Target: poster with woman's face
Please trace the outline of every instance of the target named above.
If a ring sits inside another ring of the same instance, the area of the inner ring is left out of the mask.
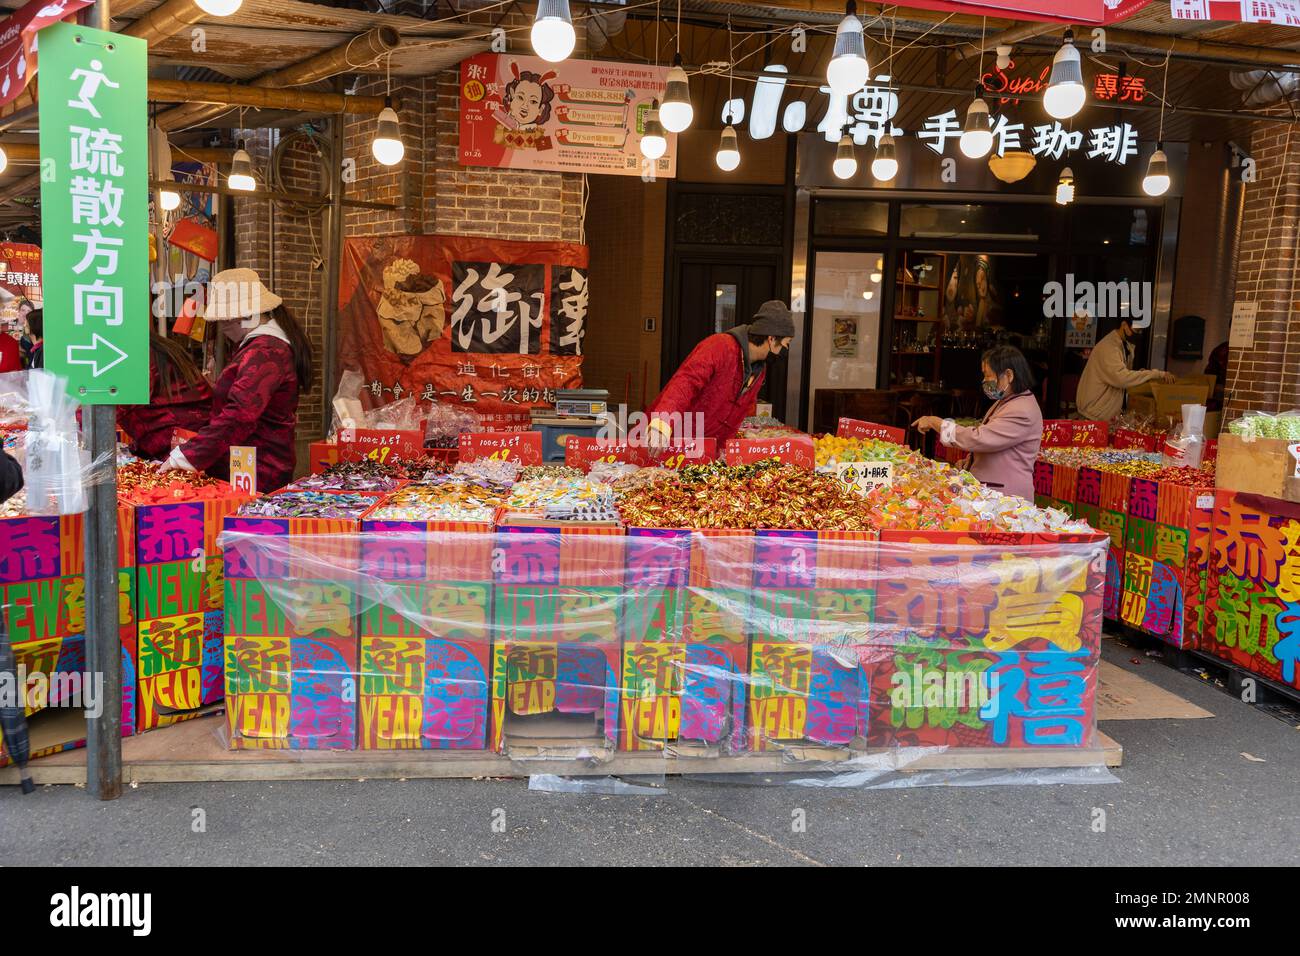
[[[953,258],[944,291],[944,317],[947,328],[952,331],[971,331],[991,325],[999,325],[1001,320],[1001,306],[994,273],[994,263],[991,256],[966,254]]]

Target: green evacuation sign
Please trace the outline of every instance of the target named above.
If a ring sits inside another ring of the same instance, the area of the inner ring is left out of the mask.
[[[42,29],[38,35],[45,366],[68,380],[69,395],[86,404],[146,404],[149,400],[148,150],[146,120],[147,45],[144,40],[60,22]]]

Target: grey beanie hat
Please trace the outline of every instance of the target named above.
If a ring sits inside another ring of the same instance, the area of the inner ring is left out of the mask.
[[[781,338],[794,337],[795,328],[789,308],[781,300],[769,300],[760,306],[749,325],[748,332],[752,334]]]

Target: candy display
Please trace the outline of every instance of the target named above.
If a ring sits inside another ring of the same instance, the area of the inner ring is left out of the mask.
[[[905,447],[878,439],[846,438],[828,434],[815,438],[816,462],[819,468],[845,462],[876,461],[901,461],[915,454]]]
[[[135,459],[117,469],[117,488],[119,501],[134,504],[155,504],[167,502],[204,500],[228,497],[233,493],[231,486],[226,482],[196,471],[176,470],[160,473],[158,463]]]
[[[319,474],[307,475],[288,485],[288,490],[365,491],[386,491],[396,489],[402,480],[396,468],[370,459],[364,459],[357,461],[335,463]]]
[[[516,481],[522,466],[516,461],[482,458],[471,462],[457,462],[452,473],[472,478],[481,478],[494,484],[508,487]]]
[[[502,486],[482,480],[476,480],[454,475],[433,476],[427,483],[408,486],[388,497],[369,517],[374,520],[416,521],[493,522],[497,509],[504,503]]]
[[[533,513],[550,520],[598,521],[616,522],[620,519],[614,503],[614,492],[610,487],[580,474],[576,477],[559,473],[559,469],[552,469],[551,473],[518,482],[513,488],[506,504],[510,510]],[[547,470],[543,466],[524,470],[536,473]]]
[[[1141,471],[1147,463],[1159,466],[1163,460],[1159,452],[1149,452],[1137,449],[1092,448],[1088,447],[1059,447],[1042,449],[1039,454],[1040,460],[1072,467],[1090,467],[1102,470],[1117,470],[1110,466],[1125,466],[1135,463],[1141,463],[1136,466]]]
[[[530,481],[538,479],[557,478],[566,478],[579,479],[585,476],[580,469],[565,465],[557,464],[549,464],[547,465],[531,465],[523,468],[518,477],[518,481]]]
[[[8,499],[0,504],[0,518],[14,517],[23,516],[26,512],[26,494],[24,490],[20,490]]]
[[[789,428],[781,420],[769,415],[756,415],[746,417],[741,423],[740,428],[742,432],[753,429],[776,427],[783,428]]]
[[[237,515],[278,518],[308,518],[353,519],[358,518],[375,503],[376,498],[357,494],[329,493],[314,491],[287,491],[249,501],[240,507]]]
[[[458,406],[435,402],[429,407],[425,433],[426,446],[443,449],[452,449],[458,447],[459,437],[462,433],[480,430],[481,422],[479,416],[472,411]]]

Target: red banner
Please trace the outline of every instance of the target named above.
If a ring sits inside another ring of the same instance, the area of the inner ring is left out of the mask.
[[[728,465],[749,464],[766,459],[775,458],[781,462],[812,470],[815,466],[815,450],[812,438],[804,435],[787,438],[745,439],[732,438],[727,441],[725,448],[725,457]]]
[[[1296,27],[1300,25],[1300,0],[1269,0],[1263,3],[1256,0],[1171,0],[1170,11],[1174,20],[1213,21],[1263,23]]]
[[[541,432],[481,432],[462,434],[459,439],[460,461],[470,462],[485,458],[499,460],[517,461],[525,465],[542,464]]]
[[[837,437],[867,439],[880,439],[901,445],[905,443],[906,429],[883,425],[847,417],[841,417],[838,422]]]
[[[338,460],[347,462],[369,458],[382,462],[423,458],[423,434],[419,431],[407,430],[359,429],[344,428],[338,434]]]
[[[74,20],[73,14],[91,5],[92,0],[32,0],[0,23],[0,104],[11,102],[23,91],[37,72],[37,50],[36,35],[39,30],[51,24],[65,20]]]
[[[347,239],[340,284],[340,368],[358,370],[366,382],[362,398],[370,408],[414,394],[419,401],[459,404],[474,409],[490,428],[528,427],[530,407],[553,404],[555,389],[579,387],[587,311],[587,247],[575,243],[553,242],[534,243],[466,237],[398,236]]]
[[[588,470],[597,462],[624,462],[644,467],[660,467],[678,469],[686,465],[703,463],[715,460],[717,456],[717,442],[715,438],[690,439],[677,446],[665,449],[652,449],[641,446],[630,446],[625,443],[612,443],[599,438],[571,435],[566,438],[565,465]]]

